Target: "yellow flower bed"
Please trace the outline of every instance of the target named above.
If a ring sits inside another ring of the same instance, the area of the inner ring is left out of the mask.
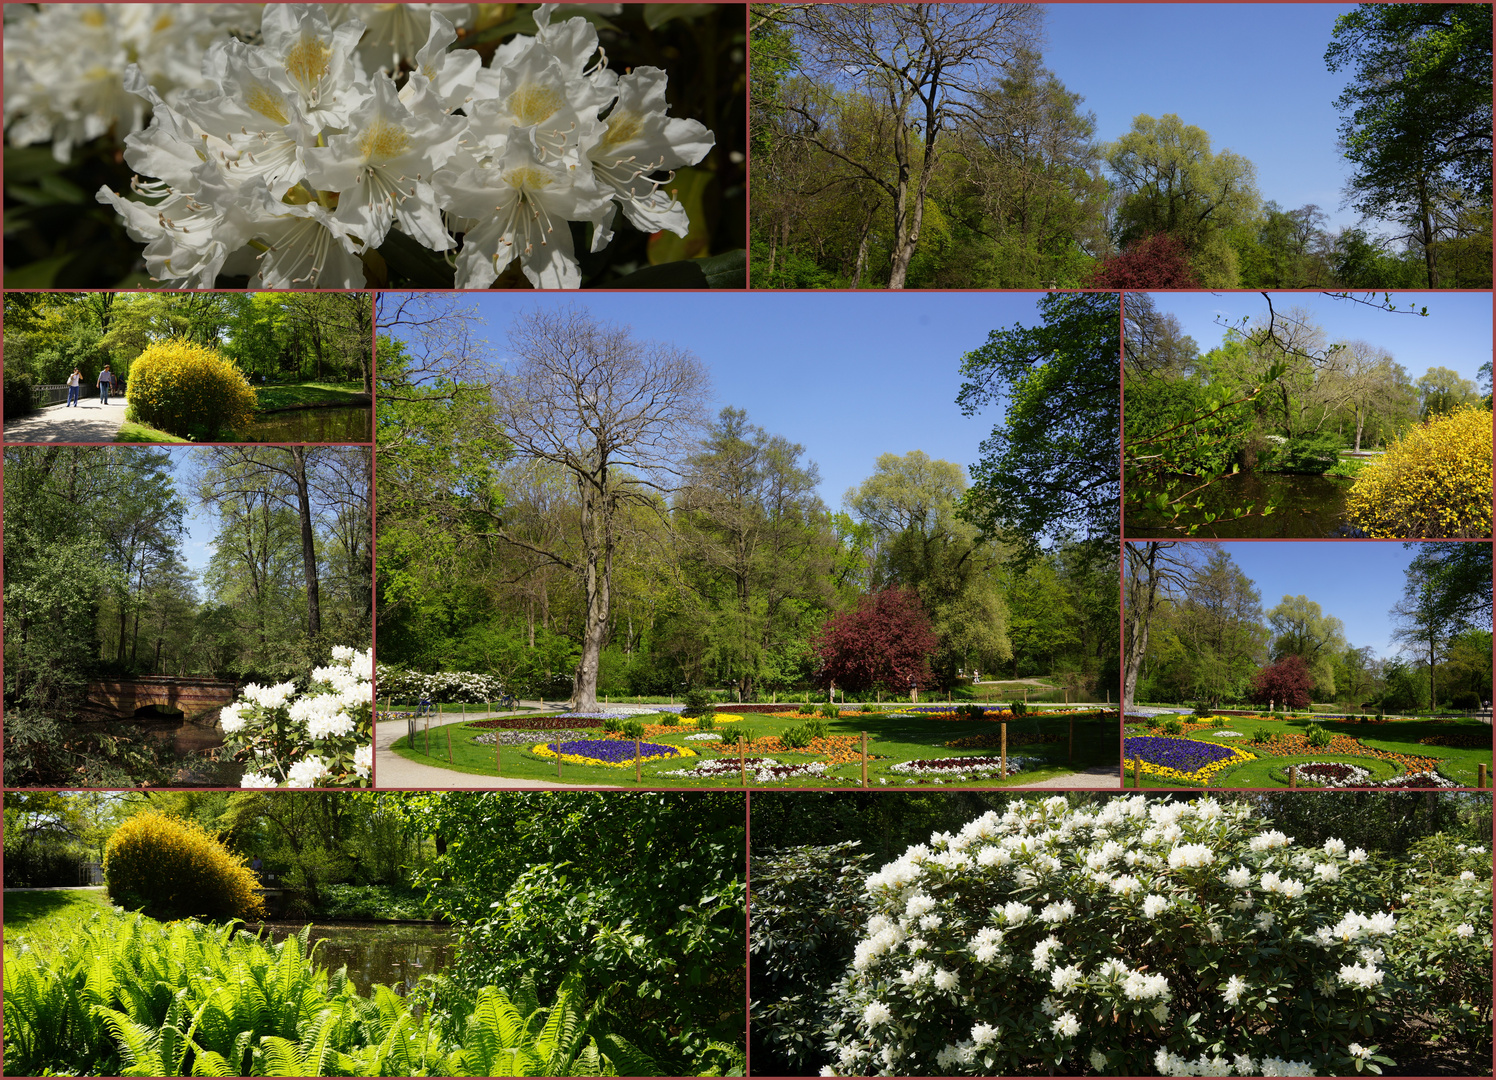
[[[1256,755],[1237,747],[1230,747],[1234,755],[1206,765],[1189,773],[1165,766],[1155,765],[1145,760],[1141,761],[1141,772],[1145,775],[1166,779],[1207,786],[1215,775],[1225,769],[1252,760],[1256,760]],[[1129,772],[1138,759],[1133,759],[1126,764]]]
[[[602,743],[611,746],[622,746],[617,760],[563,752],[559,756],[563,762],[581,765],[626,768],[634,766],[635,758],[626,745],[630,740],[596,738],[583,741]],[[666,749],[671,753],[641,755],[641,760],[649,761],[673,758],[699,756],[691,748],[654,743],[645,745]],[[558,756],[553,745],[541,743],[532,747],[530,751],[539,757],[554,759]],[[575,742],[579,740],[567,740],[560,743],[563,747],[569,742]]]

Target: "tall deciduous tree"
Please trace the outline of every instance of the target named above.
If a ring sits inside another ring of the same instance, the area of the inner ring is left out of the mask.
[[[1488,209],[1492,200],[1492,10],[1489,4],[1366,3],[1338,18],[1325,60],[1331,72],[1349,68],[1353,79],[1334,104],[1343,112],[1340,134],[1345,155],[1357,168],[1346,190],[1353,206],[1366,216],[1400,221],[1409,227],[1409,238],[1423,250],[1428,287],[1441,283],[1437,252],[1442,208],[1464,197]]]
[[[595,708],[601,651],[609,623],[613,567],[623,513],[628,506],[657,506],[656,494],[673,488],[671,476],[680,461],[686,441],[700,427],[710,382],[704,364],[690,352],[668,344],[639,341],[628,328],[604,325],[579,308],[533,311],[515,320],[508,339],[515,358],[496,383],[495,404],[502,432],[519,456],[552,463],[568,471],[576,487],[580,548],[576,554],[535,543],[516,534],[498,515],[486,527],[492,535],[577,574],[586,596],[580,658],[575,675],[571,705],[581,711]]]
[[[796,44],[804,67],[838,82],[852,81],[885,104],[890,125],[888,144],[895,158],[891,177],[880,165],[855,158],[836,142],[826,139],[821,119],[808,109],[787,106],[797,116],[792,135],[838,158],[885,192],[892,201],[894,237],[889,289],[902,289],[922,231],[930,182],[944,146],[944,135],[971,112],[974,97],[1036,34],[1039,9],[1027,4],[811,4],[791,6],[782,18],[796,28]]]
[[[1119,523],[1121,309],[1117,294],[1048,294],[1039,301],[1042,324],[991,331],[987,344],[962,358],[963,384],[956,401],[968,417],[995,401],[1007,403],[1003,423],[981,444],[981,459],[971,468],[972,485],[963,500],[962,514],[986,534],[1015,541],[1032,553],[1043,539],[1076,533],[1099,551],[1114,555]]]
[[[1260,201],[1252,161],[1228,150],[1212,153],[1209,134],[1169,113],[1159,118],[1141,114],[1134,118],[1132,130],[1106,147],[1106,158],[1125,197],[1118,215],[1118,241],[1125,247],[1160,232],[1175,236],[1188,247],[1197,276],[1206,287],[1231,287],[1237,284],[1236,256],[1225,241],[1224,230],[1253,216]]]

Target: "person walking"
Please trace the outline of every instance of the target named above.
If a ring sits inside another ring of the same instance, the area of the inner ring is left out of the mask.
[[[113,381],[113,377],[110,370],[110,366],[106,364],[100,373],[97,380],[100,393],[101,404],[105,405],[109,405],[109,396]]]
[[[68,389],[67,406],[71,407],[79,404],[81,384],[81,370],[76,366],[69,376],[67,382]]]

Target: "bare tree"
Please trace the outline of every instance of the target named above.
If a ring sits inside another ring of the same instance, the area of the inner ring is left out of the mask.
[[[670,344],[639,341],[628,328],[599,323],[581,308],[535,309],[518,317],[510,329],[511,367],[496,379],[494,397],[498,423],[518,456],[563,467],[575,482],[579,536],[573,539],[578,551],[536,541],[507,526],[501,513],[492,518],[489,533],[579,576],[585,596],[582,653],[575,676],[571,706],[581,711],[595,708],[601,650],[608,630],[613,565],[623,515],[629,505],[659,507],[688,440],[704,421],[710,377],[697,356]]]
[[[1133,705],[1137,681],[1146,652],[1153,618],[1160,604],[1167,598],[1185,589],[1196,571],[1191,559],[1196,553],[1207,552],[1214,544],[1183,544],[1167,541],[1124,544],[1126,568],[1124,619],[1124,676],[1121,707],[1124,713]]]
[[[943,146],[943,134],[953,130],[972,115],[979,92],[1037,36],[1041,8],[1027,4],[812,4],[785,11],[783,21],[795,27],[804,69],[836,84],[856,83],[859,90],[887,105],[878,115],[889,127],[866,141],[869,146],[890,148],[894,157],[891,176],[880,157],[870,160],[853,155],[840,139],[829,138],[823,111],[809,107],[813,98],[784,102],[792,122],[787,134],[840,160],[892,198],[895,231],[889,289],[902,289],[919,240],[929,185]]]

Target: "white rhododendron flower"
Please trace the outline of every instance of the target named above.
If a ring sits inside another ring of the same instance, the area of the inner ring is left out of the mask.
[[[220,274],[250,274],[249,288],[362,288],[366,282],[366,260],[395,230],[435,253],[454,249],[457,288],[486,288],[514,263],[536,288],[577,288],[582,276],[570,223],[590,224],[593,253],[609,244],[617,211],[642,231],[689,235],[686,209],[667,188],[675,170],[700,163],[715,143],[712,133],[695,120],[668,116],[665,71],[643,65],[622,76],[608,69],[594,27],[580,16],[552,24],[555,5],[543,5],[535,14],[536,35],[519,35],[497,48],[487,69],[472,49],[449,51],[468,6],[346,5],[271,4],[257,26],[230,36],[245,16],[230,5],[183,5],[176,50],[125,64],[127,29],[143,22],[106,4],[103,33],[85,39],[109,61],[84,70],[112,89],[87,118],[72,120],[77,108],[47,88],[64,82],[42,56],[12,65],[12,38],[6,38],[6,118],[13,142],[55,138],[59,149],[113,127],[125,134],[125,160],[137,174],[133,199],[103,186],[97,198],[117,210],[156,280],[210,289]],[[53,14],[45,32],[56,38],[63,17]],[[66,72],[77,83],[76,58]]]

